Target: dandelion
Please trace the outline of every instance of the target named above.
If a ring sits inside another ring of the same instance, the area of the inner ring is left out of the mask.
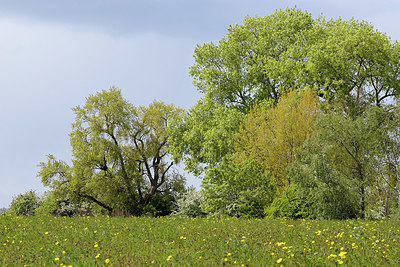
[[[342,263],[343,265],[343,261],[339,260],[337,260],[337,263],[341,265]]]
[[[107,264],[111,261],[107,258],[106,260],[105,260],[106,265]]]
[[[53,260],[58,261],[59,261],[59,258],[57,257]]]
[[[280,258],[275,262],[280,263],[281,263],[283,259],[281,258]]]
[[[97,260],[100,256],[100,254],[97,254],[95,257]]]
[[[224,262],[228,262],[228,258],[224,258]]]
[[[172,255],[168,256],[166,260],[169,261],[172,259]]]
[[[347,252],[342,251],[342,252],[339,253],[339,256],[343,259],[347,258],[346,257]]]

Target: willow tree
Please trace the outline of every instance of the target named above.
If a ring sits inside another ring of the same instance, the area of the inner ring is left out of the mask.
[[[389,112],[381,107],[370,107],[363,112],[363,117],[354,118],[348,114],[344,113],[342,109],[336,108],[319,116],[315,124],[315,132],[298,151],[295,162],[289,168],[289,175],[294,179],[302,195],[306,196],[315,217],[343,219],[343,218],[366,217],[372,210],[376,213],[376,208],[380,205],[382,209],[380,216],[387,216],[389,212],[389,205],[393,204],[398,200],[399,176],[398,150],[399,146],[399,119],[398,112],[393,111]]]
[[[154,102],[147,107],[135,107],[122,97],[120,90],[113,87],[108,91],[103,91],[88,97],[84,106],[78,106],[73,109],[76,116],[70,136],[73,158],[71,167],[64,162],[58,161],[52,156],[47,157],[49,162],[40,164],[41,169],[38,174],[44,185],[59,189],[63,188],[69,191],[69,194],[97,204],[111,213],[116,208],[135,215],[140,214],[142,208],[148,204],[154,195],[163,185],[176,176],[171,175],[171,168],[174,163],[168,159],[167,147],[168,135],[166,131],[168,120],[182,112],[179,108],[159,102]]]

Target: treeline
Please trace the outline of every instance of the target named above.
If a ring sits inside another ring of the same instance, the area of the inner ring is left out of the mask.
[[[76,209],[86,203],[92,213],[135,215],[151,214],[157,216],[174,213],[189,216],[217,216],[319,218],[335,219],[358,218],[385,218],[399,212],[400,180],[400,109],[398,99],[400,91],[400,45],[365,21],[335,19],[327,20],[321,16],[315,19],[308,13],[295,8],[277,11],[265,17],[246,17],[242,24],[230,26],[226,35],[217,44],[207,43],[197,46],[194,53],[195,63],[189,70],[198,90],[202,95],[197,104],[187,111],[156,101],[146,107],[135,107],[122,97],[120,90],[114,88],[89,96],[84,106],[74,108],[76,118],[70,137],[73,156],[71,166],[49,155],[47,162],[40,163],[39,177],[50,189],[42,205],[50,214],[59,212],[61,205],[75,205]],[[185,189],[185,178],[173,170],[173,165],[183,161],[187,170],[202,179],[202,190],[198,192]]]
[[[384,218],[395,212],[399,204],[399,166],[400,154],[399,109],[398,96],[400,92],[400,45],[365,21],[335,19],[327,20],[321,16],[315,19],[308,13],[295,8],[277,11],[265,17],[246,17],[242,25],[229,26],[227,34],[217,43],[207,43],[197,46],[194,53],[195,63],[190,69],[190,74],[202,96],[198,103],[175,120],[170,128],[170,149],[175,159],[183,160],[189,170],[203,178],[204,211],[210,214],[226,214],[234,216],[283,216],[297,218]]]

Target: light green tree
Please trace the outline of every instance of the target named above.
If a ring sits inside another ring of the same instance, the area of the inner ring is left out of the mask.
[[[168,137],[166,130],[169,119],[181,113],[179,108],[159,102],[154,102],[147,107],[135,107],[122,97],[120,90],[113,87],[109,90],[100,92],[87,98],[84,106],[78,106],[73,109],[76,116],[70,137],[73,158],[71,167],[64,162],[58,161],[52,156],[48,156],[48,163],[40,163],[41,170],[38,174],[45,186],[49,186],[60,191],[64,186],[70,195],[97,204],[111,213],[115,208],[134,215],[139,215],[155,194],[170,177],[173,161],[168,161],[167,145]]]
[[[321,111],[320,108],[321,105],[317,95],[311,89],[307,89],[301,92],[293,90],[283,95],[278,101],[277,106],[266,108],[257,104],[249,113],[235,137],[235,156],[236,162],[244,162],[254,160],[268,172],[270,173],[278,190],[278,195],[286,189],[291,183],[290,177],[287,176],[286,171],[287,166],[295,160],[295,151],[298,147],[302,146],[305,140],[310,137],[313,131],[313,125],[316,118]],[[252,180],[252,177],[247,178]]]
[[[244,118],[244,114],[237,110],[228,108],[217,103],[211,98],[206,97],[199,100],[195,107],[172,120],[168,127],[169,137],[169,150],[176,160],[184,160],[187,169],[191,172],[198,176],[207,175],[208,170],[217,166],[223,161],[223,158],[234,153],[234,135]]]
[[[190,69],[190,73],[199,92],[204,94],[197,104],[169,129],[173,137],[170,141],[171,151],[175,158],[183,159],[189,171],[207,176],[210,171],[221,163],[224,155],[233,153],[233,138],[238,130],[238,126],[254,104],[268,102],[275,106],[279,98],[292,88],[311,88],[328,103],[341,103],[344,112],[354,119],[363,114],[365,109],[370,106],[384,106],[400,93],[400,44],[396,41],[392,41],[386,34],[379,32],[370,24],[364,21],[335,19],[327,20],[322,16],[315,19],[308,13],[296,8],[277,11],[267,16],[246,17],[241,25],[233,25],[229,27],[226,35],[217,43],[207,43],[197,46],[194,52],[195,63]]]
[[[398,157],[387,150],[389,142],[394,145],[397,141],[393,139],[393,130],[398,130],[391,128],[393,120],[400,119],[392,113],[382,108],[374,106],[365,110],[362,117],[353,118],[341,109],[335,109],[319,117],[315,125],[315,132],[302,148],[297,152],[297,159],[289,168],[290,177],[297,183],[300,195],[307,198],[313,211],[314,217],[333,218],[344,218],[365,217],[367,210],[372,208],[383,196],[378,192],[379,188],[385,188],[393,193],[393,189],[398,188],[398,175],[393,172],[386,173],[382,172],[393,164],[385,160],[389,156]]]

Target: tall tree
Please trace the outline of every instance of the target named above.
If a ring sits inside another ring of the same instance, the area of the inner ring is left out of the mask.
[[[257,104],[250,112],[244,121],[240,130],[236,135],[235,142],[236,155],[235,155],[237,162],[243,162],[252,160],[256,161],[267,171],[274,177],[276,185],[281,193],[291,182],[286,173],[287,166],[295,160],[295,150],[302,145],[313,132],[313,124],[320,110],[320,102],[317,95],[309,88],[300,93],[293,90],[281,97],[278,101],[276,107],[265,108]]]
[[[197,46],[194,52],[195,63],[190,69],[190,73],[199,92],[203,94],[202,99],[184,115],[180,123],[173,126],[178,128],[172,131],[185,138],[175,138],[171,140],[172,152],[176,157],[183,158],[189,170],[207,170],[207,166],[215,166],[221,162],[221,152],[232,151],[232,138],[235,132],[230,115],[240,113],[245,116],[255,103],[266,101],[276,104],[279,98],[291,88],[311,88],[328,101],[337,103],[342,102],[345,107],[344,111],[354,119],[362,114],[364,109],[370,105],[384,106],[400,93],[400,44],[396,41],[392,41],[386,34],[376,31],[372,25],[364,21],[335,19],[327,20],[322,16],[315,19],[308,13],[296,8],[277,11],[264,17],[246,17],[241,25],[234,25],[229,27],[226,35],[217,43],[207,43]],[[209,133],[230,133],[222,136],[222,140],[214,139],[214,144],[218,144],[218,149],[205,140],[211,140]],[[358,101],[357,97],[364,97],[363,101]],[[220,116],[223,112],[230,116]]]
[[[176,160],[184,160],[187,169],[196,175],[200,176],[208,173],[208,170],[215,167],[220,164],[225,156],[230,155],[234,152],[234,141],[233,137],[245,115],[235,109],[231,109],[216,103],[212,98],[206,97],[199,100],[195,107],[172,120],[168,127],[169,137],[169,150]]]
[[[194,79],[194,83],[200,92],[209,96],[222,105],[236,108],[243,112],[247,112],[256,100],[269,99],[277,100],[281,94],[281,91],[293,87],[296,83],[295,74],[299,72],[300,66],[304,60],[304,56],[299,52],[304,52],[305,48],[298,50],[293,49],[293,45],[301,41],[315,23],[310,14],[297,9],[285,9],[264,17],[246,17],[241,25],[236,24],[229,27],[226,36],[220,40],[218,44],[208,43],[197,46],[194,52],[195,63],[190,69],[190,74]]]
[[[56,184],[66,183],[71,193],[101,206],[110,212],[118,208],[135,215],[140,214],[142,208],[148,204],[156,192],[168,179],[173,162],[168,160],[167,147],[168,135],[166,131],[167,123],[170,118],[181,113],[179,108],[159,102],[154,102],[147,107],[136,108],[126,100],[122,98],[120,90],[113,87],[108,91],[103,91],[88,97],[83,107],[77,106],[73,110],[77,116],[70,135],[73,159],[71,168],[62,162],[56,160],[50,155],[48,163],[40,163],[41,169],[38,175],[42,178],[44,185],[56,186]]]
[[[298,187],[313,205],[315,216],[329,218],[365,217],[367,210],[374,206],[377,201],[382,200],[376,190],[383,189],[393,189],[398,186],[398,173],[388,171],[394,162],[388,162],[386,157],[399,157],[388,150],[390,144],[398,147],[398,136],[392,135],[399,130],[392,127],[394,121],[398,121],[400,117],[379,107],[369,107],[363,114],[355,119],[340,109],[335,109],[319,117],[316,123],[316,131],[306,143],[303,149],[298,151],[297,160],[290,167],[290,175],[298,185]]]

